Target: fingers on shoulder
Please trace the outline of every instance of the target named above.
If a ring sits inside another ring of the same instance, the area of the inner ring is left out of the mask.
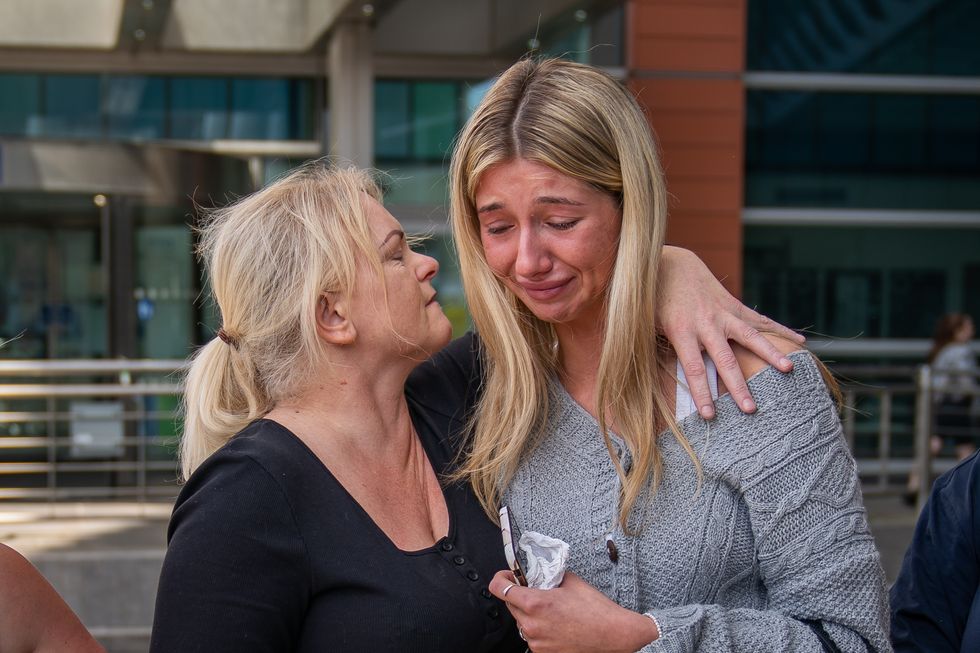
[[[738,343],[733,343],[733,350],[743,373],[746,379],[766,368],[769,364],[765,359]],[[785,355],[804,349],[802,345],[787,338],[773,333],[761,332],[759,336],[768,341],[776,350]]]

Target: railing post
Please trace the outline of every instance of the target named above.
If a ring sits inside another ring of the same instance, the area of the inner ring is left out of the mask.
[[[51,515],[53,518],[53,506],[58,494],[57,477],[57,456],[58,452],[57,447],[57,423],[55,418],[55,414],[57,409],[57,403],[55,397],[47,397],[45,401],[47,417],[46,421],[47,435],[47,441],[46,454],[49,470],[47,475],[46,484],[48,496],[48,504],[51,511]]]
[[[918,487],[916,507],[917,513],[920,513],[928,497],[932,480],[930,440],[932,428],[932,405],[931,370],[928,365],[923,365],[918,370],[916,381],[915,445],[915,462],[914,467],[918,477]]]
[[[888,467],[891,454],[891,432],[892,410],[892,393],[886,389],[879,392],[879,445],[878,450],[880,466],[880,475],[878,481],[879,487],[883,490],[887,489],[889,481]]]

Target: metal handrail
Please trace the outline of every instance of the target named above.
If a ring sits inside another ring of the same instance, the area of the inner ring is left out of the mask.
[[[842,387],[844,397],[843,424],[846,440],[858,459],[858,467],[863,480],[865,493],[880,493],[895,494],[907,491],[909,474],[916,479],[918,508],[925,501],[934,475],[952,467],[957,461],[947,457],[934,460],[930,447],[930,439],[934,432],[933,414],[934,392],[932,385],[932,370],[928,365],[912,366],[897,366],[845,365],[832,368]],[[874,456],[867,457],[868,447],[854,447],[858,435],[874,438]],[[906,456],[897,456],[896,436],[904,437]],[[980,396],[980,373],[973,390],[966,390],[965,394]],[[898,415],[896,402],[907,402],[906,414]],[[871,412],[861,406],[864,402],[871,403]],[[859,426],[859,416],[864,418]]]
[[[158,433],[161,426],[179,420],[176,408],[182,390],[180,373],[186,364],[183,360],[0,361],[0,378],[17,377],[25,382],[0,384],[0,435],[0,470],[0,498],[42,497],[52,501],[67,497],[147,497],[176,495],[175,435]],[[918,476],[920,502],[926,498],[932,475],[956,463],[948,458],[933,460],[929,447],[933,410],[930,368],[910,365],[873,365],[861,363],[831,366],[841,385],[845,403],[842,415],[845,438],[857,458],[866,493],[899,493],[905,490],[907,475],[914,470]],[[93,420],[72,410],[73,402],[88,399],[96,403],[117,402],[117,408],[108,419],[123,425],[113,442],[112,455],[73,457],[73,447],[84,453],[85,445],[71,430]],[[112,484],[66,485],[66,475],[107,474],[113,475]],[[32,426],[27,432],[13,432],[19,425]],[[152,403],[164,397],[170,406]],[[103,382],[90,381],[102,376]]]
[[[181,383],[186,362],[182,360],[0,360],[0,379],[18,383],[0,383],[0,434],[0,468],[0,500],[33,499],[135,498],[142,502],[156,496],[176,497],[177,467],[174,452],[177,438],[171,434],[178,416],[176,410],[182,390]]]
[[[0,359],[0,377],[11,376],[61,376],[80,375],[93,376],[126,373],[158,373],[171,374],[183,370],[188,362],[181,359],[90,359],[48,360]]]

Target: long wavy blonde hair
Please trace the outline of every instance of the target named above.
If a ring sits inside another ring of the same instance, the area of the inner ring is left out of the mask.
[[[196,351],[186,376],[183,404],[184,423],[179,455],[182,475],[186,480],[203,461],[250,422],[268,413],[275,404],[305,387],[324,362],[325,352],[317,337],[315,314],[322,292],[329,291],[349,295],[354,285],[357,261],[363,256],[381,266],[363,209],[364,193],[380,201],[380,191],[367,171],[342,169],[315,161],[293,171],[263,189],[207,215],[201,228],[198,253],[209,276],[211,295],[221,313],[224,341],[216,337]]]
[[[554,326],[536,318],[488,267],[482,245],[474,196],[482,175],[492,166],[517,159],[540,163],[612,196],[621,206],[622,222],[618,252],[606,295],[604,333],[595,397],[598,422],[621,482],[619,521],[626,529],[631,508],[646,488],[656,490],[663,472],[657,441],[659,429],[669,427],[698,466],[696,456],[675,423],[667,391],[659,379],[664,356],[659,350],[655,324],[658,269],[666,224],[666,192],[661,167],[649,125],[631,93],[599,69],[566,61],[525,59],[510,67],[495,81],[461,133],[454,150],[450,172],[451,218],[469,310],[484,346],[485,377],[483,391],[470,423],[467,456],[458,474],[468,477],[482,506],[494,516],[501,494],[539,431],[547,426],[549,381],[559,370]],[[612,423],[629,448],[635,462],[627,473],[614,454],[609,432]]]

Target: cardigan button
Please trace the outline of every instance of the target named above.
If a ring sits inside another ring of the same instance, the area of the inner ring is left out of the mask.
[[[454,550],[454,546],[451,542],[445,541],[441,544],[440,548],[444,551],[447,552]]]
[[[457,565],[462,565],[466,562],[464,557],[459,555],[457,555],[453,558],[453,562]]]
[[[481,590],[481,594],[485,599],[489,599],[493,598],[493,596],[489,589],[485,587]]]
[[[610,561],[614,563],[618,563],[618,549],[615,543],[611,537],[607,537],[606,542],[606,546],[608,554]]]
[[[499,617],[500,613],[498,608],[496,606],[492,606],[488,609],[487,613],[490,617],[495,619]]]
[[[470,580],[475,582],[475,581],[479,580],[479,574],[474,570],[469,570],[466,574],[467,578]]]

